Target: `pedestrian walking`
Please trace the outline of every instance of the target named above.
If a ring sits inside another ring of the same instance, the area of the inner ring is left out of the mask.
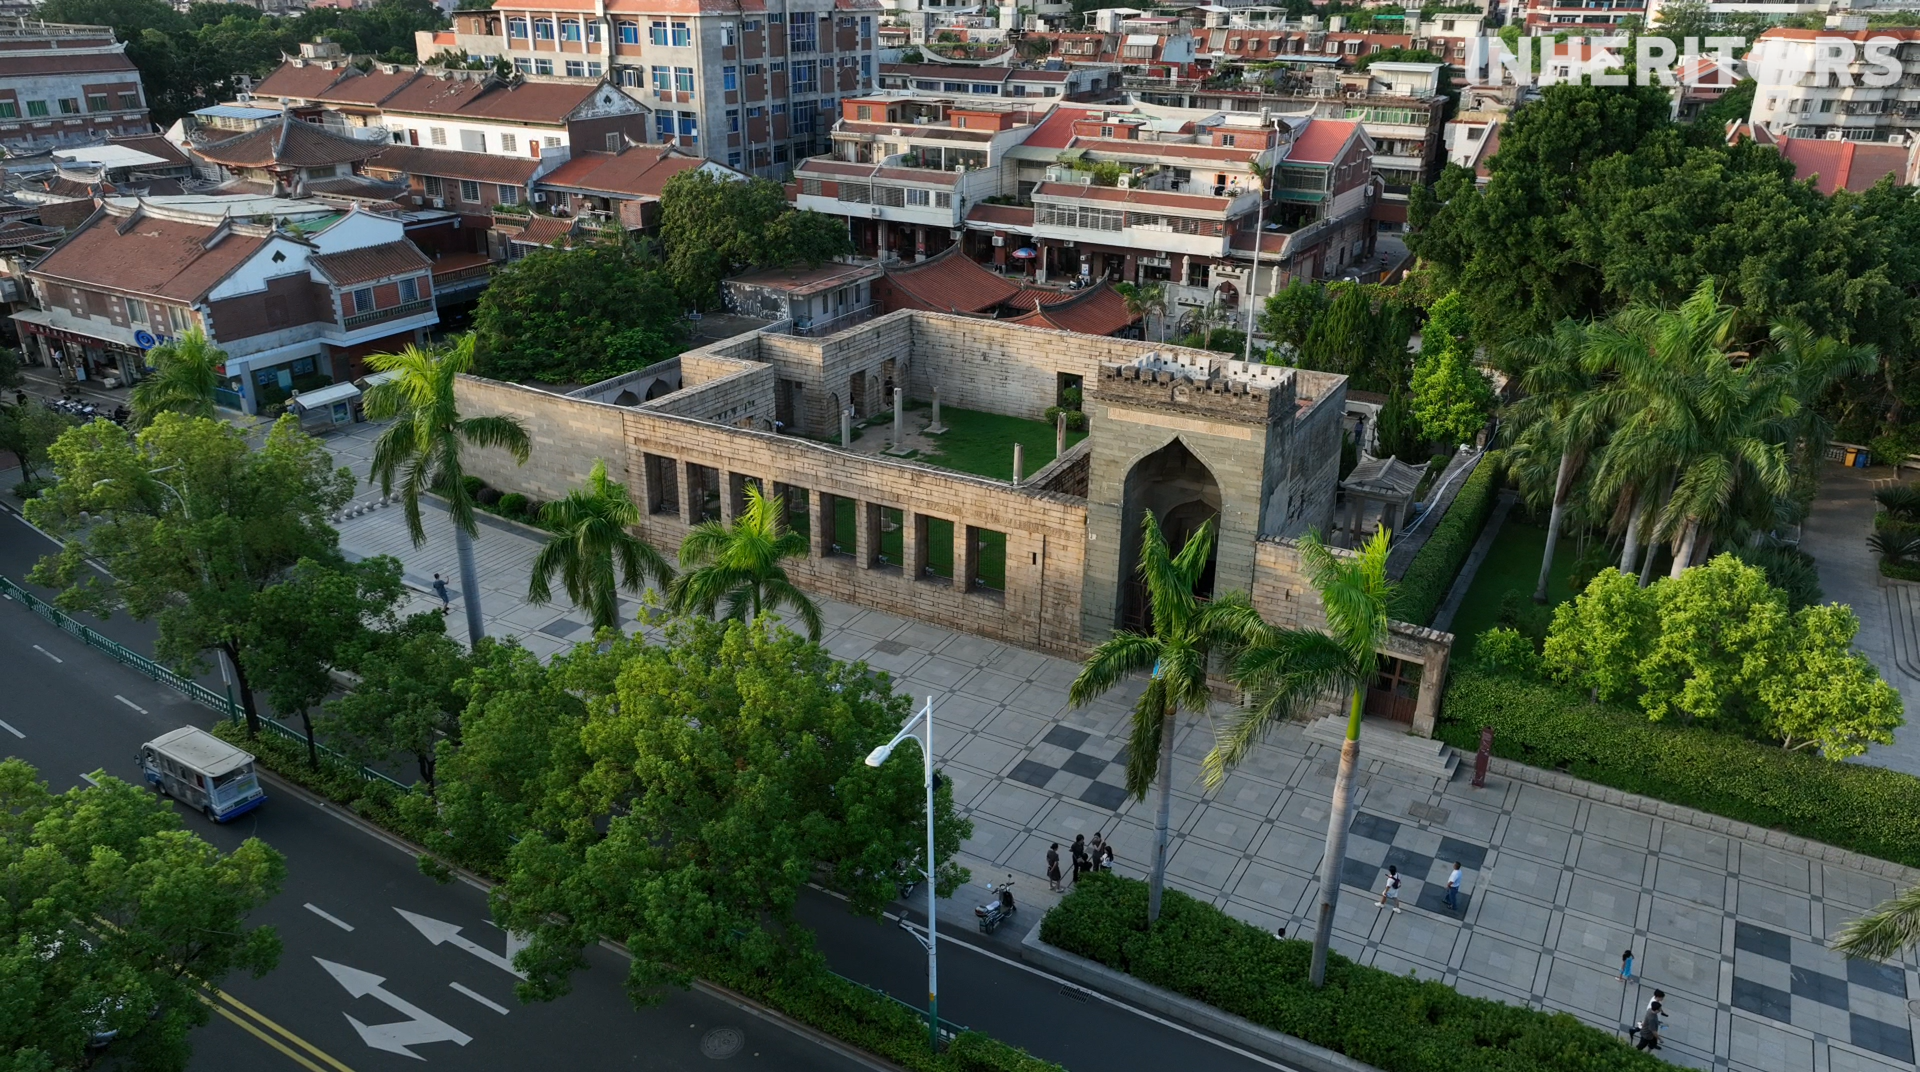
[[[1623,982],[1631,982],[1633,977],[1634,957],[1632,950],[1628,949],[1621,954],[1621,978]]]
[[[1456,861],[1449,876],[1444,900],[1447,908],[1458,911],[1459,907],[1457,899],[1463,877],[1462,862]]]
[[[1071,863],[1073,879],[1076,884],[1080,876],[1088,869],[1089,865],[1084,835],[1077,835],[1070,848]]]
[[[1386,907],[1391,899],[1393,912],[1397,913],[1401,911],[1399,903],[1400,891],[1402,881],[1397,871],[1397,866],[1390,865],[1379,904],[1380,907]]]
[[[433,574],[432,589],[442,602],[442,614],[450,612],[450,593],[448,583],[438,574]]]
[[[1655,1000],[1650,1003],[1647,1013],[1637,1027],[1638,1040],[1635,1047],[1640,1050],[1654,1050],[1660,1048],[1660,1035],[1662,1028],[1660,1021],[1663,1015],[1661,1001]]]
[[[1059,847],[1058,843],[1052,843],[1046,855],[1046,871],[1050,891],[1057,892],[1062,891],[1062,874],[1059,853]]]

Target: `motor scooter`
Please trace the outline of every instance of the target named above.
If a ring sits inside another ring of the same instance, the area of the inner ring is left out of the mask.
[[[1009,874],[1004,882],[997,884],[987,883],[988,892],[993,895],[987,902],[974,909],[980,931],[990,934],[1003,922],[1018,911],[1011,889],[1014,884],[1013,876]]]

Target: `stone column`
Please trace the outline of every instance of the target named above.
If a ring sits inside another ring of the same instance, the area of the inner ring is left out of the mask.
[[[833,498],[816,490],[809,494],[808,508],[811,520],[809,535],[810,557],[817,559],[827,557],[831,551],[833,519],[829,505]]]
[[[958,590],[964,593],[970,591],[977,553],[973,547],[968,526],[963,519],[955,519],[954,524],[953,583]]]
[[[1447,644],[1436,641],[1426,641],[1422,673],[1411,730],[1412,735],[1432,738],[1450,659],[1450,649]]]
[[[930,434],[938,434],[943,433],[947,430],[941,419],[941,402],[939,386],[935,386],[932,390],[932,422],[925,431]]]
[[[925,540],[925,516],[902,510],[902,574],[909,579],[918,579],[924,576]]]
[[[694,487],[692,463],[676,462],[680,487],[680,519],[683,525],[690,527],[696,523],[696,505],[694,501]]]
[[[842,409],[840,416],[840,445],[844,448],[849,448],[851,443],[851,420],[853,411],[852,406],[848,405]]]
[[[854,512],[856,524],[855,543],[855,558],[860,569],[870,569],[877,550],[878,504],[858,500]]]
[[[1066,411],[1063,410],[1056,415],[1056,459],[1066,451],[1067,425]]]
[[[896,387],[892,391],[893,417],[892,451],[896,453],[904,453],[904,388]]]
[[[1013,447],[1013,459],[1012,482],[1017,485],[1022,481],[1024,463],[1024,455],[1023,444],[1016,442]]]

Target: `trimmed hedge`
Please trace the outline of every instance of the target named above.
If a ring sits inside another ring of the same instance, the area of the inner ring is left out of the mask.
[[[928,1049],[926,1020],[896,1001],[824,970],[797,979],[769,980],[744,974],[714,973],[710,980],[748,996],[826,1034],[916,1072],[1066,1072],[1063,1068],[978,1032],[964,1031],[937,1057]],[[259,765],[336,803],[343,804],[386,829],[418,843],[425,833],[408,820],[399,802],[403,794],[386,783],[363,780],[357,766],[322,754],[320,768],[309,767],[304,743],[267,732],[248,738],[245,727],[222,719],[211,732],[255,755]]]
[[[1394,616],[1402,620],[1424,625],[1430,623],[1458,575],[1479,536],[1495,503],[1501,475],[1500,458],[1495,454],[1487,454],[1465,480],[1448,509],[1399,581]]]
[[[1827,760],[1728,734],[1667,722],[1652,722],[1639,710],[1588,702],[1584,695],[1526,676],[1506,675],[1467,666],[1452,670],[1436,735],[1468,753],[1478,749],[1480,726],[1494,726],[1493,754],[1533,766],[1554,769],[1598,784],[1830,844],[1884,860],[1920,867],[1920,778],[1885,768]]]
[[[1160,922],[1147,930],[1145,882],[1095,872],[1083,878],[1043,920],[1040,934],[1047,943],[1179,994],[1391,1072],[1647,1072],[1671,1066],[1565,1013],[1548,1013],[1461,994],[1445,985],[1355,964],[1330,952],[1325,988],[1316,990],[1307,983],[1312,943],[1281,939],[1177,891],[1166,890]]]

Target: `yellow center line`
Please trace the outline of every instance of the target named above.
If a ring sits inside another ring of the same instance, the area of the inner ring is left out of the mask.
[[[216,1012],[287,1057],[310,1072],[327,1072],[327,1070],[309,1060],[259,1029],[230,1010],[216,1003],[203,995],[198,995],[200,999]]]
[[[354,1072],[351,1068],[226,992],[209,988],[214,996],[265,1026],[326,1064],[335,1072]],[[314,1072],[327,1072],[288,1050],[277,1041],[256,1030],[250,1025],[242,1024],[251,1031]],[[215,1009],[230,1019],[236,1019],[226,1009],[214,1004]]]

